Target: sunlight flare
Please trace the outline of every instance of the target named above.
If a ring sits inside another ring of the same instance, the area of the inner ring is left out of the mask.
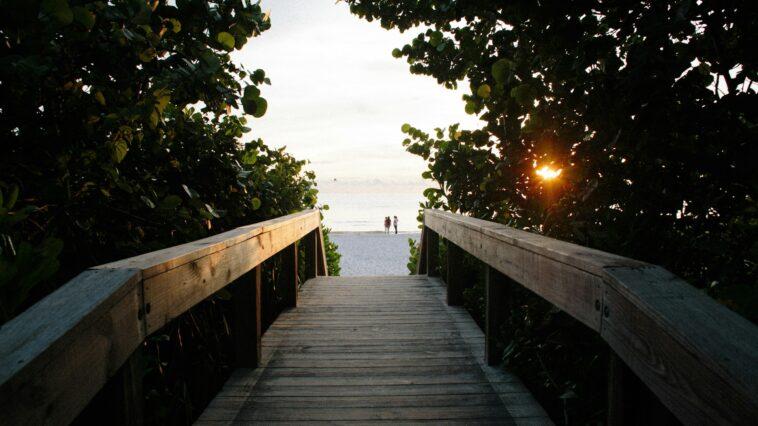
[[[543,166],[535,170],[535,174],[543,180],[548,181],[553,180],[559,177],[563,169],[555,169],[548,166]]]

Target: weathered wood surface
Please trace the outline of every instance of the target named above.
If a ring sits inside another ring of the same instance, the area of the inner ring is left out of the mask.
[[[133,352],[146,336],[144,324],[139,318],[142,302],[139,269],[104,270],[87,270],[1,328],[0,330],[0,423],[10,425],[33,424],[64,424],[70,422]]]
[[[684,424],[751,424],[758,412],[758,328],[706,296],[664,269],[657,266],[515,229],[499,224],[434,210],[425,210],[424,224],[433,231],[547,300],[598,332],[616,353]]]
[[[549,419],[517,379],[497,368],[488,367],[484,361],[484,336],[462,307],[447,307],[445,289],[440,280],[415,277],[322,277],[307,281],[300,292],[298,308],[284,312],[263,336],[263,368],[238,370],[200,418],[198,424],[266,422],[387,422],[396,423],[429,421],[450,423],[549,424]]]
[[[92,268],[84,272],[0,328],[0,410],[3,424],[68,424],[115,373],[147,336],[270,257],[320,226],[320,213],[316,210],[309,210],[272,220],[242,227],[201,240]]]
[[[323,230],[322,226],[319,224],[318,232],[317,235],[318,239],[317,248],[317,276],[328,276],[328,268],[326,256],[326,251]]]
[[[143,275],[146,307],[150,303],[150,309],[146,309],[147,332],[151,333],[159,329],[172,320],[251,269],[294,243],[319,226],[320,217],[317,210],[310,210],[270,221],[261,227],[253,226],[245,226],[247,238],[243,239],[238,234],[233,234],[217,243],[210,244],[219,249],[209,253],[208,245],[205,241],[218,238],[217,236],[173,248],[159,256],[148,257],[144,260]],[[164,271],[164,267],[155,265],[156,260],[173,265],[172,269]],[[146,277],[146,271],[163,271]],[[229,239],[237,242],[230,245]]]

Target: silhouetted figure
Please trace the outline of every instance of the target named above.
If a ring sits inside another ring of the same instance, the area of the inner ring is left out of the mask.
[[[396,235],[398,232],[398,220],[397,216],[394,216],[393,222],[395,233]]]
[[[389,216],[386,216],[384,222],[385,233],[388,234],[389,234],[390,231],[391,221]]]

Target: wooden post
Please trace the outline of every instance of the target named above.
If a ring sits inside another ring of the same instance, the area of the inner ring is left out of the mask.
[[[305,280],[317,277],[318,261],[318,231],[317,229],[307,234],[303,239],[305,262]]]
[[[318,276],[328,276],[328,267],[326,259],[326,252],[323,231],[320,224],[317,230],[317,273]]]
[[[437,233],[428,228],[425,229],[426,239],[425,237],[427,252],[426,250],[427,256],[426,262],[427,270],[427,276],[432,277],[439,276],[438,258],[439,246],[439,237]]]
[[[297,307],[298,285],[298,244],[296,242],[282,250],[282,259],[279,285],[282,291],[284,307]]]
[[[233,330],[237,367],[256,368],[259,364],[261,357],[261,265],[259,265],[241,277],[231,286],[234,317]]]
[[[618,356],[610,350],[607,383],[607,426],[623,426],[625,417],[624,412],[624,371],[625,366]]]
[[[446,273],[447,295],[447,304],[451,306],[459,306],[463,304],[463,290],[465,286],[462,265],[464,252],[460,247],[446,239],[447,252]]]
[[[427,251],[426,242],[427,228],[423,226],[422,231],[420,236],[419,247],[419,252],[417,268],[416,275],[423,275],[427,273],[426,256]]]
[[[510,280],[504,275],[487,264],[486,269],[486,304],[485,357],[488,365],[495,365],[499,364],[502,358],[502,353],[497,344],[497,340],[505,309],[507,286]]]
[[[607,385],[607,426],[645,425],[671,426],[680,424],[673,415],[623,361],[618,355],[611,350],[609,360]]]
[[[144,413],[143,380],[144,364],[143,345],[139,345],[135,350],[79,414],[72,424],[105,424],[117,426],[136,426],[144,424]],[[75,389],[66,389],[71,393]]]

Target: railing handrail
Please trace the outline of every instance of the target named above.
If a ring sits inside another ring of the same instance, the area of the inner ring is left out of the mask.
[[[728,309],[661,267],[513,228],[501,224],[427,208],[424,212],[424,231],[421,239],[435,241],[439,235],[566,312],[599,333],[613,350],[677,417],[685,423],[747,424],[753,421],[758,409],[758,327]],[[434,268],[431,258],[420,268]]]
[[[64,424],[72,421],[148,335],[285,248],[289,247],[308,234],[315,232],[319,242],[312,241],[319,258],[313,268],[321,275],[326,275],[326,263],[318,209],[312,209],[241,227],[203,239],[91,268],[83,272],[0,328],[0,409],[7,424],[38,423]]]

